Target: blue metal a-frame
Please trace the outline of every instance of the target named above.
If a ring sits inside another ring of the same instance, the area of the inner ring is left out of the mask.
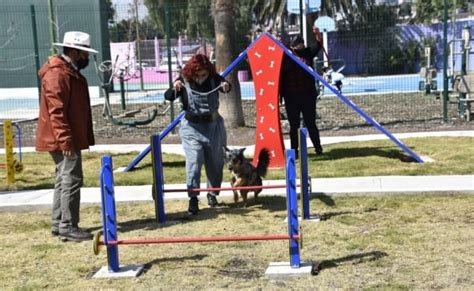
[[[397,145],[417,162],[421,163],[425,162],[419,156],[375,120],[372,118],[355,104],[305,64],[289,50],[279,42],[269,33],[264,33],[258,38],[233,61],[225,70],[221,75],[224,77],[228,75],[247,55],[247,51],[251,48],[264,37],[268,37],[273,40],[274,43],[282,48],[287,57],[288,57],[298,64],[300,67],[306,71],[330,90],[342,101],[377,129],[385,135]],[[126,168],[123,172],[127,172],[131,170],[151,151],[151,146],[149,146],[139,154]],[[160,133],[160,139],[163,139],[181,120],[184,116],[183,112],[178,115],[174,121]]]

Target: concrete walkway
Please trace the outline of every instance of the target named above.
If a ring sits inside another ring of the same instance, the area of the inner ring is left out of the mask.
[[[423,137],[474,137],[474,131],[442,131],[440,132],[419,132],[392,134],[397,138],[401,140],[408,138]],[[140,152],[149,146],[149,144],[116,144],[112,145],[97,145],[90,148],[90,152],[119,153]],[[389,140],[389,138],[382,134],[371,134],[367,135],[345,136],[337,136],[321,137],[321,144],[325,145],[346,142],[353,142],[375,140]],[[183,149],[181,144],[162,144],[162,151],[165,153],[170,153],[184,155]],[[247,145],[245,153],[246,155],[253,156],[255,145]],[[21,152],[33,152],[35,151],[34,147],[23,147]],[[286,148],[290,148],[290,141],[285,139],[284,143]],[[0,149],[0,154],[4,154],[4,149]],[[312,145],[308,137],[308,145]]]
[[[412,176],[387,176],[365,177],[331,178],[322,178],[312,179],[312,194],[341,195],[365,195],[369,194],[378,195],[382,193],[416,194],[422,192],[460,192],[474,194],[474,174],[469,175]],[[37,190],[11,192],[0,192],[0,207],[30,206],[37,205],[51,205],[53,194],[53,189]],[[115,186],[116,201],[152,201],[151,184],[141,186]],[[447,132],[430,132],[395,134],[398,139],[417,137],[458,136],[474,137],[474,131],[451,131]],[[92,147],[91,151],[118,153],[140,151],[147,147],[147,145],[101,145]],[[341,142],[388,139],[383,135],[363,135],[359,136],[333,137],[322,137],[322,145]],[[82,188],[81,203],[100,203],[100,188]],[[182,154],[182,145],[164,145],[163,147],[163,152],[170,153]],[[285,189],[264,189],[261,195],[286,195]],[[186,192],[167,194],[164,199],[180,199],[188,197]],[[265,180],[263,185],[285,185],[285,180]],[[165,186],[165,189],[186,189],[185,184],[171,184]],[[221,196],[231,196],[231,191],[224,191]],[[33,148],[24,148],[24,152],[33,151]],[[249,145],[248,154],[255,148]],[[222,187],[230,187],[229,183],[223,183]],[[205,183],[200,188],[206,188]]]
[[[342,195],[367,195],[394,194],[414,194],[422,192],[447,192],[451,193],[458,192],[469,193],[474,194],[474,175],[444,175],[442,176],[388,176],[366,177],[334,178],[322,178],[312,179],[312,189],[313,195],[321,194],[333,196]],[[46,189],[44,190],[37,190],[13,192],[6,192],[0,193],[0,207],[4,207],[34,205],[50,205],[53,198],[53,189]],[[129,201],[152,201],[151,193],[152,189],[151,185],[145,185],[141,186],[115,186],[115,193],[116,201],[120,202]],[[100,188],[82,188],[81,197],[81,203],[100,203]],[[282,189],[264,189],[260,195],[286,195],[286,191],[283,187]],[[187,198],[187,193],[183,192],[181,193],[170,193],[165,195],[165,199],[182,199]],[[280,180],[266,180],[263,185],[284,185],[286,181]],[[186,189],[185,184],[171,184],[165,186],[165,189]],[[225,191],[221,193],[221,197],[228,197],[232,195],[231,191]],[[222,187],[230,187],[229,183],[223,183]],[[201,188],[205,188],[206,184],[202,184]]]

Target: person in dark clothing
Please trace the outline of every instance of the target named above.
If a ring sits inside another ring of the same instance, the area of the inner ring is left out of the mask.
[[[220,76],[216,71],[215,67],[205,55],[197,54],[190,59],[183,69],[182,76],[174,81],[173,87],[165,91],[165,99],[171,101],[180,98],[185,112],[185,116],[181,123],[180,134],[186,158],[187,189],[193,189],[200,188],[201,169],[203,164],[206,171],[208,188],[220,188],[223,179],[224,151],[226,144],[226,133],[223,119],[219,114],[219,92],[226,93],[231,90],[230,83]],[[189,199],[188,214],[195,215],[199,212],[198,199],[199,192],[188,190]],[[210,191],[207,195],[208,205],[215,208],[218,204],[216,196],[219,195],[219,191]]]
[[[319,131],[316,125],[316,105],[317,91],[314,77],[307,72],[290,58],[285,56],[283,60],[280,81],[280,94],[284,101],[290,127],[290,134],[291,148],[298,152],[298,130],[300,126],[300,116],[302,113],[304,122],[308,130],[310,138],[315,149],[316,154],[321,155],[323,152],[320,141]],[[317,55],[322,47],[317,28],[312,28],[316,35],[317,43],[313,46],[305,47],[303,38],[299,35],[293,38],[290,43],[290,48],[294,55],[301,59],[309,67],[313,68],[313,60]]]

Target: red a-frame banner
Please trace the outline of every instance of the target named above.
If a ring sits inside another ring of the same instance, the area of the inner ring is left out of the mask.
[[[256,129],[255,152],[253,162],[256,166],[258,162],[258,155],[262,148],[267,148],[270,152],[271,159],[270,164],[270,168],[279,168],[285,166],[284,146],[281,129],[279,102],[279,83],[281,66],[284,54],[283,49],[274,42],[271,38],[266,35],[262,35],[252,48],[248,48],[247,55],[251,69],[254,82],[256,101]]]

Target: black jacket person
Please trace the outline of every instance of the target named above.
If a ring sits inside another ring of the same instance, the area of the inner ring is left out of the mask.
[[[284,101],[290,127],[290,134],[291,148],[298,152],[298,130],[300,126],[300,116],[302,113],[304,122],[307,128],[316,153],[319,155],[323,152],[320,141],[319,131],[316,125],[316,104],[317,92],[314,77],[307,72],[289,57],[285,56],[283,60],[280,81],[280,94]],[[304,40],[299,36],[295,36],[290,43],[290,48],[294,55],[311,68],[313,67],[313,58],[321,51],[321,46],[319,41],[313,46],[305,47]]]

